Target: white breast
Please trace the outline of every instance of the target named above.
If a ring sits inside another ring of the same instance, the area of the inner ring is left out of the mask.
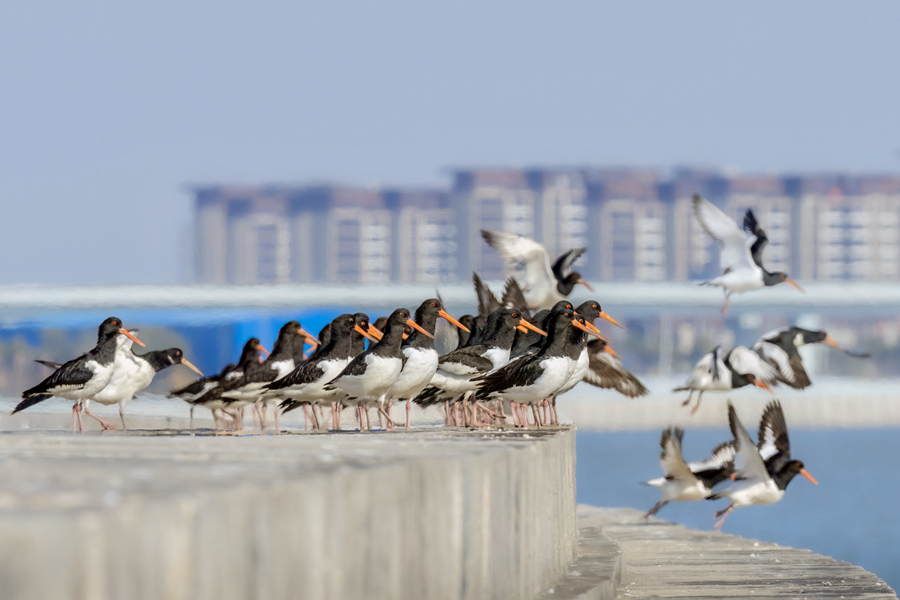
[[[499,368],[509,362],[510,354],[510,349],[503,349],[494,347],[487,350],[483,356],[492,362],[493,368],[495,369]]]
[[[429,384],[437,369],[439,355],[434,349],[426,349],[406,348],[402,351],[407,360],[400,373],[390,390],[390,396],[394,398],[406,398],[417,395]]]
[[[376,400],[387,394],[393,384],[399,376],[402,365],[400,357],[382,357],[374,354],[370,354],[365,357],[367,367],[365,372],[361,375],[345,375],[338,380],[337,385],[348,395],[359,400]]]

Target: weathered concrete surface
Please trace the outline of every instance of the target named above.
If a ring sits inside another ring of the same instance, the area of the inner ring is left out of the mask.
[[[147,435],[140,432],[77,435],[31,431],[0,435],[0,588],[3,598],[129,598],[204,599],[289,598],[533,598],[548,588],[567,571],[575,546],[574,479],[574,429],[550,433],[472,432],[440,429],[391,434],[228,436]]]
[[[597,526],[620,547],[625,565],[618,598],[810,598],[883,599],[897,598],[894,591],[876,576],[859,567],[810,552],[708,531],[696,531],[655,518],[644,521],[642,512],[632,509],[611,509],[578,505],[579,527]]]

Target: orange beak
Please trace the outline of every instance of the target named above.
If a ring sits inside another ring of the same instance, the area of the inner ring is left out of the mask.
[[[581,330],[590,334],[594,335],[603,339],[602,337],[594,333],[593,331],[576,319],[572,319],[572,325]]]
[[[547,336],[546,332],[535,326],[530,323],[524,319],[520,319],[519,326],[520,326],[545,336]]]
[[[428,337],[433,339],[435,337],[429,333],[423,328],[417,324],[412,318],[408,319],[406,324],[411,327],[415,329],[424,335]]]
[[[370,334],[367,330],[363,330],[358,324],[354,326],[354,331],[358,333],[373,343],[377,343],[379,340]]]
[[[306,338],[307,342],[317,348],[320,344],[320,341],[314,336],[306,331],[302,328],[298,329],[298,333]]]
[[[205,375],[196,367],[196,366],[189,362],[186,358],[182,357],[180,362],[197,373],[202,377]]]
[[[737,474],[733,473],[730,475],[730,479],[733,481],[737,480],[736,479],[736,475]]]
[[[119,329],[119,333],[126,336],[130,339],[135,343],[142,347],[146,347],[144,343],[142,342],[132,334],[123,327]]]
[[[468,328],[463,325],[442,309],[438,312],[438,315],[445,319],[463,331],[470,332]]]
[[[373,325],[369,324],[368,329],[368,333],[375,338],[380,341],[383,337],[383,333],[375,327]]]
[[[785,282],[791,285],[797,289],[799,291],[803,293],[806,293],[804,289],[799,286],[795,281],[789,278],[785,279]]]
[[[827,344],[839,350],[843,350],[835,340],[829,336],[826,336],[825,341]]]
[[[585,321],[585,325],[588,329],[589,333],[593,334],[595,336],[604,341],[608,341],[602,334],[598,328],[592,323]]]
[[[611,317],[602,310],[598,316],[621,328],[627,331],[627,328]]]
[[[266,356],[267,356],[271,353],[268,351],[260,344],[261,345],[257,345],[257,350],[264,354]]]
[[[594,291],[592,287],[583,279],[580,279],[576,282],[579,284],[583,285],[588,289],[593,292]]]
[[[755,385],[773,394],[774,396],[774,393],[769,386],[764,383],[764,382],[757,378],[754,381]]]
[[[528,331],[529,330],[524,327],[520,325],[517,325],[516,328],[518,331],[524,334],[527,334]]]
[[[617,358],[620,356],[618,354],[611,346],[607,345],[604,349],[605,351],[614,357]]]
[[[800,469],[800,474],[801,474],[813,483],[813,484],[818,485],[818,482],[804,469]]]

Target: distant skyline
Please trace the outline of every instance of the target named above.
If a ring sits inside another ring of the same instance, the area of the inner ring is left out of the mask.
[[[900,81],[896,76],[895,26],[900,20],[900,5],[885,0],[863,3],[821,1],[732,3],[614,3],[580,0],[559,4],[531,1],[485,3],[466,1],[434,6],[409,1],[324,3],[208,1],[183,3],[166,0],[146,6],[89,0],[76,4],[56,1],[0,5],[0,185],[4,208],[0,222],[0,283],[76,283],[176,282],[190,271],[192,201],[188,184],[330,181],[361,185],[446,185],[450,166],[607,165],[663,167],[698,165],[752,172],[900,172]]]

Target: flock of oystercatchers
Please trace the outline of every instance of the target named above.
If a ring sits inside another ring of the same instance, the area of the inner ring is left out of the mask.
[[[440,407],[447,426],[481,427],[511,425],[522,428],[558,425],[555,400],[582,381],[636,398],[649,392],[625,367],[594,323],[600,318],[622,327],[592,299],[576,307],[566,299],[576,285],[590,286],[571,267],[586,249],[572,249],[551,263],[547,250],[535,240],[508,233],[481,231],[485,240],[517,275],[508,279],[500,300],[475,274],[473,279],[478,300],[478,314],[455,318],[446,312],[439,298],[426,299],[413,314],[404,307],[372,323],[365,313],[338,315],[314,337],[295,320],[282,326],[270,354],[255,337],[248,340],[237,363],[227,365],[220,373],[206,378],[176,347],[137,355],[132,345],[145,345],[114,316],[100,324],[96,348],[64,364],[38,361],[55,370],[46,380],[24,392],[14,414],[55,395],[73,402],[73,430],[83,431],[82,410],[109,430],[117,427],[89,412],[90,401],[117,405],[125,429],[124,407],[164,368],[182,363],[203,378],[169,394],[191,405],[191,420],[196,406],[211,410],[216,430],[242,430],[245,408],[251,407],[262,431],[268,429],[268,412],[272,410],[276,432],[284,414],[303,407],[305,428],[340,430],[342,410],[353,409],[361,432],[371,429],[370,410],[376,409],[382,428],[393,431],[392,403],[406,402],[405,429],[409,431],[411,404]],[[729,498],[733,503],[720,514],[719,528],[733,507],[778,502],[794,475],[802,474],[815,483],[800,461],[791,460],[787,429],[779,401],[768,404],[760,425],[758,444],[754,444],[729,401],[729,422],[734,439],[717,447],[706,461],[687,464],[682,457],[680,428],[665,429],[661,440],[664,477],[646,482],[661,489],[663,499],[647,513],[650,517],[670,501]],[[781,383],[801,390],[811,384],[797,349],[803,345],[822,341],[840,348],[825,332],[789,327],[764,335],[752,349],[741,345],[724,354],[718,347],[699,360],[683,390],[689,391],[686,407],[697,393],[695,412],[705,391],[723,392],[753,384],[767,390]],[[722,275],[703,283],[724,288],[726,312],[730,293],[749,291],[786,282],[803,291],[784,273],[766,271],[761,258],[768,239],[749,209],[741,227],[708,201],[695,195],[692,206],[699,224],[719,243]],[[456,349],[440,356],[435,345],[438,318],[456,326]],[[731,481],[727,488],[714,493],[715,484]],[[331,424],[326,424],[325,409],[330,409]]]

